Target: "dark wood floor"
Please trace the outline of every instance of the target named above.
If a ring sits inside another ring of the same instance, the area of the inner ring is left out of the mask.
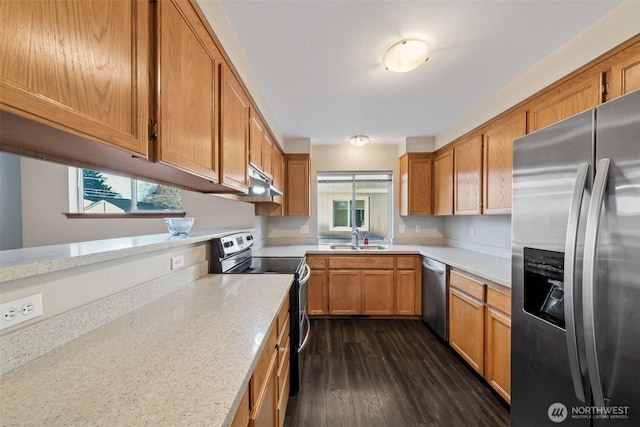
[[[448,346],[442,343],[418,320],[320,319],[314,319],[304,367],[303,380],[299,394],[290,398],[284,426],[325,427],[380,426],[398,427],[415,426],[509,426],[509,409],[498,396],[459,359]]]

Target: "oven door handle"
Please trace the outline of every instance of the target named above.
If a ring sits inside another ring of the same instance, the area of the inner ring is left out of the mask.
[[[307,331],[305,337],[298,350],[298,353],[301,353],[304,349],[307,346],[310,335],[310,321],[309,317],[307,313],[305,313],[303,319],[303,325],[306,320],[307,326]]]
[[[304,284],[308,281],[311,274],[311,269],[308,264],[305,263],[305,267],[304,265],[305,272],[303,276],[299,281],[300,284]]]

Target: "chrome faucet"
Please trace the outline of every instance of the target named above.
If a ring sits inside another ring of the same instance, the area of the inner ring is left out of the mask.
[[[359,244],[359,236],[358,231],[356,228],[352,233],[352,240],[351,244],[355,246],[358,246]]]

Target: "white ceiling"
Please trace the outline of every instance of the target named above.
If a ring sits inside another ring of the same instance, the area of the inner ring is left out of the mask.
[[[237,39],[273,116],[285,138],[310,138],[313,145],[342,143],[355,134],[369,134],[375,143],[401,143],[408,137],[424,137],[436,135],[463,117],[518,76],[618,5],[620,1],[525,0],[521,1],[443,1],[403,0],[375,1],[316,0],[274,1],[221,0],[222,5]],[[416,70],[401,74],[386,71],[382,65],[382,55],[387,48],[402,38],[421,38],[427,40],[433,49],[430,59]]]

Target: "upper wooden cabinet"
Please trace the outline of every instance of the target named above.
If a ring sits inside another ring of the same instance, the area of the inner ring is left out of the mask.
[[[220,147],[221,165],[221,183],[244,193],[248,188],[248,164],[249,112],[249,100],[240,84],[227,65],[223,64],[221,68],[221,121],[220,125],[221,131]]]
[[[483,210],[485,214],[507,214],[511,212],[513,144],[513,140],[526,134],[526,113],[522,111],[510,115],[491,124],[484,132],[483,155]]]
[[[482,208],[482,138],[480,134],[468,137],[461,141],[454,149],[454,212],[456,215],[463,214],[482,214]]]
[[[432,181],[432,154],[428,153],[407,153],[400,158],[400,215],[405,216],[418,215],[429,215],[433,214],[431,197]]]
[[[182,1],[162,1],[157,3],[157,45],[159,73],[158,98],[158,131],[157,160],[198,175],[215,182],[219,180],[218,172],[219,70],[223,57],[206,28],[206,24],[190,2]]]
[[[150,118],[150,3],[142,1],[71,1],[25,0],[0,2],[0,21],[3,27],[0,36],[0,103],[1,109],[145,158],[149,156],[148,124]]]
[[[528,132],[532,132],[560,121],[577,114],[595,107],[602,102],[602,92],[603,82],[601,73],[597,73],[585,72],[547,92],[537,97],[525,106],[529,111]]]
[[[249,125],[249,159],[251,164],[261,170],[263,169],[263,153],[264,127],[262,121],[252,107],[251,111]]]
[[[454,207],[454,153],[453,149],[449,149],[435,156],[433,164],[434,172],[434,178],[433,211],[433,215],[452,215]]]
[[[285,215],[290,216],[310,216],[310,154],[286,154],[286,178],[285,205],[286,203]]]
[[[613,63],[609,77],[608,93],[607,100],[613,99],[636,90],[640,89],[640,42],[631,46],[620,53],[613,58]]]

